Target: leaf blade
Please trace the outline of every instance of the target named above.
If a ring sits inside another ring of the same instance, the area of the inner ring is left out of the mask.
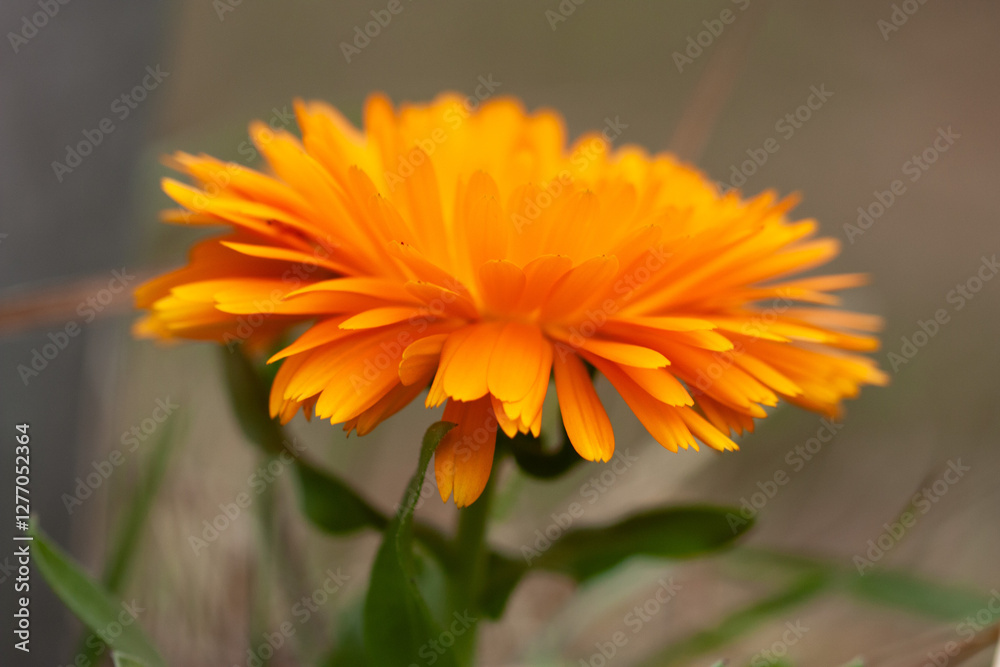
[[[579,581],[585,581],[606,571],[634,556],[647,556],[672,559],[686,559],[711,554],[729,546],[752,526],[751,522],[733,527],[728,520],[735,509],[702,505],[692,505],[662,508],[636,514],[609,526],[571,530],[558,538],[538,557],[533,567],[566,573]]]
[[[441,634],[441,628],[433,618],[430,609],[416,585],[413,550],[413,514],[430,460],[441,439],[453,425],[446,422],[437,422],[430,427],[424,437],[417,470],[409,484],[399,510],[384,532],[384,537],[375,559],[365,605],[363,633],[366,651],[372,664],[403,665],[423,662],[425,657],[419,654],[428,646],[428,641]],[[451,651],[437,656],[437,663],[443,667],[454,667],[456,663]]]
[[[114,648],[141,661],[150,667],[167,667],[165,663],[134,617],[127,623],[120,618],[128,608],[115,598],[83,571],[81,567],[46,537],[34,524],[30,532],[34,539],[31,547],[32,557],[44,579],[63,602],[81,621],[104,641]],[[113,627],[122,629],[114,638],[108,630]]]
[[[118,651],[114,651],[111,655],[114,667],[148,667],[147,663],[131,655]]]
[[[935,583],[907,573],[889,570],[881,571],[876,570],[852,577],[846,584],[847,591],[857,598],[880,605],[904,610],[941,621],[954,621],[985,608],[989,600],[988,596],[971,591]]]
[[[307,518],[318,528],[332,534],[346,534],[370,527],[382,531],[388,525],[389,520],[337,477],[303,460],[297,460],[296,470],[298,481],[300,508]]]

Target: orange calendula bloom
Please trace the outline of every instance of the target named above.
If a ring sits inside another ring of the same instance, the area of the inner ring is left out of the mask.
[[[446,404],[443,419],[459,424],[443,440],[434,459],[441,496],[465,507],[480,495],[490,475],[497,427],[509,435],[540,432],[543,403],[553,377],[563,422],[573,446],[584,459],[607,461],[614,451],[614,432],[592,382],[590,366],[610,382],[657,441],[671,451],[705,444],[720,451],[737,449],[729,434],[747,432],[780,398],[830,416],[864,384],[884,384],[887,378],[863,352],[875,351],[879,318],[827,308],[839,302],[832,292],[864,283],[857,274],[794,277],[831,259],[839,250],[835,239],[815,238],[816,222],[786,218],[794,203],[768,192],[744,201],[735,191],[723,194],[699,172],[669,156],[627,146],[613,150],[601,133],[586,134],[567,150],[563,120],[553,111],[526,112],[515,99],[492,99],[471,112],[458,95],[446,94],[429,104],[393,107],[384,96],[372,96],[365,106],[363,132],[325,103],[299,101],[295,106],[302,139],[255,122],[250,134],[269,167],[267,174],[202,155],[174,154],[169,163],[192,178],[193,186],[167,179],[162,187],[183,208],[164,214],[170,223],[229,226],[230,232],[194,245],[188,265],[138,288],[138,305],[150,311],[135,327],[142,336],[266,344],[301,323],[309,326],[270,361],[282,362],[271,391],[271,413],[286,423],[301,409],[364,435],[427,389],[426,406]]]

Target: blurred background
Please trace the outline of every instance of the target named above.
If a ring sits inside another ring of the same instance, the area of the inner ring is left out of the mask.
[[[245,127],[255,117],[294,130],[290,104],[296,96],[329,100],[357,122],[365,96],[381,89],[398,102],[427,100],[446,88],[471,96],[484,79],[533,108],[550,105],[564,113],[571,137],[615,119],[626,128],[617,142],[678,151],[716,180],[753,194],[769,188],[803,196],[795,215],[819,219],[823,233],[844,242],[834,272],[869,272],[873,283],[846,296],[847,308],[884,315],[888,323],[878,360],[893,378],[889,388],[867,388],[832,427],[811,414],[780,408],[731,454],[665,452],[606,387],[602,388],[620,445],[639,461],[620,476],[601,464],[582,465],[557,483],[541,483],[504,468],[493,542],[515,555],[605,473],[598,498],[580,522],[598,523],[666,501],[706,501],[750,507],[759,520],[742,558],[735,554],[689,565],[640,560],[581,590],[555,575],[531,575],[515,593],[503,622],[486,625],[479,650],[482,665],[654,665],[767,664],[773,656],[804,665],[839,665],[862,653],[877,665],[923,665],[949,642],[967,639],[968,621],[933,611],[919,593],[891,605],[803,579],[802,563],[825,563],[854,573],[861,557],[875,569],[901,569],[942,586],[1000,598],[1000,494],[995,471],[1000,469],[1000,279],[993,280],[1000,243],[1000,125],[1000,5],[986,0],[812,3],[748,0],[474,2],[407,0],[374,37],[358,37],[389,3],[235,0],[124,3],[6,0],[0,7],[0,87],[0,413],[4,436],[0,497],[12,498],[14,424],[32,425],[32,508],[52,537],[96,574],[102,572],[124,512],[143,489],[158,451],[168,446],[170,459],[121,596],[142,606],[139,618],[172,665],[246,665],[248,646],[257,646],[248,612],[262,572],[253,517],[240,515],[203,548],[193,540],[251,481],[261,461],[236,428],[222,385],[218,351],[201,343],[167,347],[131,339],[131,291],[145,276],[181,264],[196,232],[158,223],[162,154],[181,149],[255,165]],[[297,516],[290,473],[269,482],[282,523],[278,555],[292,576],[274,583],[265,629],[293,621],[297,637],[278,650],[272,665],[314,664],[359,604],[378,535],[333,539],[311,529]],[[295,419],[291,427],[315,459],[325,462],[386,511],[392,509],[413,470],[416,435],[438,417],[415,404],[363,439],[345,440],[337,427]],[[4,640],[2,664],[72,665],[81,629],[34,573],[32,648],[28,662]],[[341,587],[304,620],[294,605],[323,585],[327,570],[344,575]],[[0,550],[4,627],[11,628],[13,547],[6,540]],[[456,513],[430,490],[418,513],[447,529]],[[903,538],[877,542],[911,502],[918,518]],[[622,629],[630,638],[609,660],[598,647]],[[665,580],[678,586],[667,604],[648,605]],[[989,649],[965,664],[990,665]],[[1000,620],[988,611],[979,624]]]

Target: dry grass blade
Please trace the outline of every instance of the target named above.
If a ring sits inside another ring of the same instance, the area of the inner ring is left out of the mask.
[[[697,161],[705,147],[720,114],[731,94],[738,75],[748,59],[748,54],[758,30],[767,13],[767,3],[761,3],[752,9],[746,19],[734,25],[731,32],[720,39],[717,47],[696,86],[680,118],[668,145],[669,150],[685,160]]]
[[[97,293],[108,286],[108,273],[71,279],[65,283],[51,283],[41,286],[25,285],[9,288],[0,294],[0,336],[9,335],[53,324],[63,324],[81,317],[78,309]],[[92,309],[98,319],[127,312],[133,310],[133,301],[130,295],[123,293],[99,310]],[[138,285],[155,275],[151,270],[137,271],[131,285]]]

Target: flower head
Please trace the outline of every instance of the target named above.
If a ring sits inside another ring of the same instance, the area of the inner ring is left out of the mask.
[[[443,418],[458,424],[441,443],[435,458],[439,490],[462,507],[478,498],[491,472],[496,429],[538,435],[552,376],[566,434],[582,458],[607,461],[614,451],[614,433],[592,382],[591,368],[606,377],[657,441],[672,451],[704,444],[719,450],[737,449],[729,435],[746,431],[781,399],[830,415],[863,384],[883,384],[886,378],[862,352],[876,349],[878,318],[826,308],[838,302],[831,292],[863,283],[859,274],[795,277],[838,253],[836,240],[813,237],[817,223],[786,218],[794,202],[768,192],[744,201],[735,191],[723,194],[700,173],[665,154],[650,156],[637,147],[612,148],[605,134],[586,134],[567,150],[562,119],[550,110],[527,114],[515,99],[489,100],[473,111],[456,95],[444,95],[427,105],[392,106],[382,95],[368,99],[362,132],[322,102],[295,103],[302,138],[255,123],[250,133],[270,169],[267,174],[202,155],[175,154],[169,162],[192,178],[194,186],[165,179],[163,188],[183,209],[164,214],[171,223],[229,226],[229,233],[197,243],[186,267],[141,286],[136,298],[150,313],[135,326],[140,335],[265,344],[300,323],[310,325],[270,361],[282,362],[271,391],[271,413],[286,423],[301,409],[365,435],[428,388],[426,406],[446,404]]]

